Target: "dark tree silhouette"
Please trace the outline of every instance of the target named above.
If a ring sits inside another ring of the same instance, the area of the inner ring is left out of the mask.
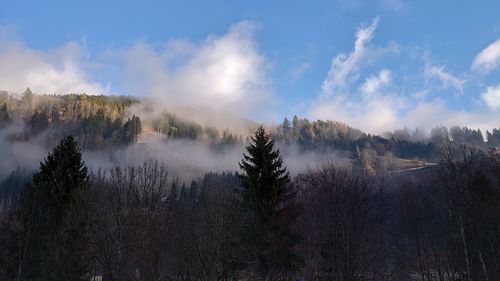
[[[0,128],[5,126],[8,125],[11,121],[11,119],[9,115],[8,110],[6,103],[4,103],[0,108]]]
[[[252,138],[250,145],[246,147],[249,155],[244,154],[244,158],[239,165],[243,172],[241,175],[242,182],[245,189],[245,198],[262,223],[266,223],[274,213],[278,205],[279,198],[285,191],[286,187],[290,182],[290,176],[283,165],[283,161],[279,151],[274,149],[274,142],[264,128],[259,127]]]
[[[33,183],[28,185],[21,195],[19,209],[17,214],[19,223],[24,226],[20,228],[25,234],[20,249],[29,249],[22,264],[17,267],[17,280],[81,280],[89,273],[86,261],[87,237],[87,226],[85,194],[88,183],[87,169],[84,164],[81,153],[73,137],[69,136],[61,141],[59,145],[47,157],[33,177]]]
[[[297,209],[293,201],[295,194],[289,189],[290,177],[284,165],[279,150],[274,148],[274,142],[270,134],[266,132],[264,128],[260,126],[251,139],[251,143],[247,147],[248,155],[244,154],[244,158],[239,164],[243,173],[240,175],[244,189],[244,201],[247,207],[256,216],[256,223],[254,229],[249,231],[253,234],[254,239],[250,239],[257,259],[262,280],[287,280],[291,278],[300,264],[300,260],[293,250],[298,240],[292,229],[297,213]]]

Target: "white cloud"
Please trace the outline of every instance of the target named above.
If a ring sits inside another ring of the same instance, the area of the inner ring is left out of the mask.
[[[423,89],[425,90],[418,90],[411,95],[411,97],[415,99],[420,101],[425,99],[428,95],[429,94],[429,90],[427,89]]]
[[[427,102],[419,102],[408,112],[401,116],[399,121],[400,127],[404,126],[413,127],[421,127],[428,130],[436,126],[441,125],[449,127],[457,125],[460,126],[466,126],[470,128],[477,128],[481,129],[483,133],[494,128],[498,128],[498,120],[500,120],[500,111],[493,112],[495,111],[486,112],[484,111],[474,112],[463,110],[454,110],[449,108],[446,101],[438,98]]]
[[[361,90],[365,93],[370,94],[377,93],[380,89],[381,87],[390,83],[392,78],[392,72],[386,69],[383,69],[379,74],[378,76],[373,76],[373,75],[366,80],[361,87]]]
[[[268,66],[265,57],[261,55],[253,37],[255,27],[253,23],[244,21],[230,27],[229,31],[222,36],[211,35],[204,41],[198,44],[183,41],[181,42],[173,41],[165,48],[158,50],[146,43],[138,43],[132,48],[126,52],[126,70],[130,88],[133,92],[142,91],[163,101],[171,108],[186,107],[200,107],[243,115],[252,111],[251,109],[261,109],[266,98],[270,98],[269,81],[267,77]],[[188,46],[183,51],[179,53],[179,46]]]
[[[496,109],[500,109],[500,83],[499,85],[493,86],[488,87],[485,92],[481,94],[482,99],[484,100],[488,107],[494,110]]]
[[[366,55],[366,45],[370,43],[373,37],[375,29],[376,29],[380,18],[376,17],[370,26],[359,28],[356,33],[356,38],[353,51],[347,55],[343,53],[338,55],[333,58],[331,67],[326,78],[323,82],[321,89],[324,95],[331,95],[343,89],[349,81],[349,79],[356,79],[359,61]]]
[[[481,53],[477,54],[472,64],[472,70],[478,70],[487,72],[492,70],[496,68],[500,65],[500,39],[498,39],[480,52]]]
[[[398,119],[399,110],[403,105],[404,101],[396,97],[390,95],[384,96],[380,94],[375,97],[369,98],[364,100],[350,99],[345,96],[338,96],[328,100],[319,99],[314,103],[311,113],[312,118],[328,120],[334,120],[344,122],[354,127],[359,128],[368,132],[375,133],[381,132],[388,129],[394,129]]]
[[[434,77],[440,80],[444,89],[450,88],[454,88],[459,94],[463,93],[463,88],[466,80],[460,79],[445,70],[444,67],[440,66],[441,67],[435,66],[428,66],[425,70],[425,75],[430,78]]]
[[[417,103],[407,112],[401,115],[398,126],[419,127],[429,130],[434,127],[439,125],[450,126],[460,124],[464,124],[463,120],[470,119],[471,116],[464,116],[464,113],[455,112],[448,110],[446,102],[442,99],[437,98],[430,101],[421,101]]]
[[[336,120],[348,123],[350,125],[371,132],[380,132],[389,128],[393,129],[398,120],[399,111],[405,106],[405,101],[406,100],[387,90],[391,87],[392,81],[392,72],[387,69],[383,69],[376,75],[371,75],[359,86],[358,91],[352,92],[348,94],[338,94],[334,96],[323,96],[314,102],[311,114],[314,118]]]
[[[26,87],[30,87],[35,93],[46,93],[50,94],[73,93],[104,94],[108,94],[110,90],[98,83],[89,81],[87,74],[86,68],[91,67],[89,62],[82,55],[82,50],[79,44],[72,42],[67,43],[59,48],[46,51],[33,50],[29,48],[17,41],[9,41],[4,38],[0,43],[0,90],[5,90],[13,92],[22,92]]]

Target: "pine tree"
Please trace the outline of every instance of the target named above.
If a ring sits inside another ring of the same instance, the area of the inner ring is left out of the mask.
[[[19,194],[21,190],[25,185],[31,181],[31,174],[25,168],[21,169],[19,166],[9,174],[5,179],[0,182],[0,200],[5,200],[12,201],[13,204],[16,204]]]
[[[0,108],[0,128],[5,126],[10,123],[11,119],[9,115],[8,110],[6,103],[4,103]]]
[[[86,209],[85,194],[88,184],[88,178],[87,169],[84,164],[81,153],[73,137],[69,136],[61,141],[59,145],[48,156],[34,175],[32,184],[28,185],[21,196],[19,212],[20,216],[34,216],[28,220],[32,222],[30,239],[26,242],[30,250],[25,267],[26,271],[23,275],[26,280],[82,280],[88,272],[85,251],[87,247],[87,231],[88,221]],[[21,218],[21,221],[27,221],[28,218]],[[37,210],[34,214],[32,210]]]
[[[36,135],[37,134],[48,128],[49,124],[49,119],[46,112],[42,111],[38,112],[35,112],[31,119],[30,125],[32,134]]]
[[[294,253],[294,247],[298,241],[297,235],[293,232],[292,228],[298,213],[292,198],[295,194],[290,192],[289,185],[291,180],[289,174],[284,166],[279,150],[274,148],[274,141],[264,128],[260,127],[251,138],[251,143],[246,148],[248,153],[239,164],[243,172],[240,176],[244,190],[244,202],[249,211],[255,215],[257,222],[247,235],[252,238],[248,240],[257,260],[262,280],[288,280],[294,276],[301,262],[300,258]]]
[[[283,161],[279,151],[274,149],[274,141],[264,128],[259,127],[252,138],[250,145],[246,147],[249,155],[244,154],[244,158],[239,165],[243,172],[241,175],[242,182],[245,189],[245,198],[247,202],[255,212],[261,222],[266,223],[277,209],[280,197],[284,192],[286,187],[290,182],[290,176],[283,165]]]
[[[138,142],[138,138],[142,131],[142,125],[139,117],[134,115],[133,117],[128,119],[123,126],[119,134],[119,142],[122,144],[133,144]]]
[[[81,153],[74,138],[70,136],[62,140],[58,146],[54,149],[40,166],[39,170],[33,176],[33,184],[38,195],[43,197],[45,204],[47,204],[48,210],[54,212],[52,219],[56,220],[60,219],[58,213],[71,205],[73,198],[74,192],[86,188],[88,179],[87,169],[84,164]]]
[[[130,121],[129,132],[129,133],[131,140],[132,143],[136,143],[138,142],[138,138],[142,131],[142,125],[139,117],[134,115]]]
[[[20,102],[20,106],[22,109],[23,113],[22,113],[24,118],[27,119],[31,117],[33,112],[34,106],[34,95],[30,89],[29,86],[23,93]]]
[[[282,128],[285,134],[290,130],[291,126],[291,124],[287,118],[285,117],[282,124]]]
[[[293,122],[292,124],[294,129],[297,129],[298,126],[300,121],[298,117],[297,117],[295,114],[293,118]]]

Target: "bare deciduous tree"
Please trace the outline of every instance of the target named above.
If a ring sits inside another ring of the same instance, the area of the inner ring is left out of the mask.
[[[307,280],[374,280],[384,275],[384,253],[385,247],[382,234],[384,218],[383,201],[383,191],[378,182],[369,176],[352,174],[349,170],[325,163],[321,168],[299,177],[296,181],[302,191],[301,195],[303,207],[303,212],[301,218],[301,228],[305,241],[303,252],[307,265],[305,270]]]

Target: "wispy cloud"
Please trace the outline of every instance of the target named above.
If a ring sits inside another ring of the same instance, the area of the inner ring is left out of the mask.
[[[321,87],[321,94],[312,104],[310,113],[313,118],[338,120],[371,132],[379,132],[393,127],[397,120],[399,109],[404,106],[404,101],[394,93],[388,91],[392,83],[392,72],[384,67],[379,73],[368,76],[361,84],[357,83],[360,77],[360,70],[364,65],[366,58],[372,51],[369,46],[375,34],[379,19],[378,17],[373,20],[371,25],[359,28],[356,32],[353,50],[347,55],[342,53],[335,56],[328,74]]]
[[[290,76],[294,81],[300,78],[305,71],[311,67],[309,66],[311,66],[309,62],[303,62],[293,68],[289,71]]]
[[[425,70],[425,75],[429,78],[435,78],[439,79],[442,84],[442,88],[445,89],[452,88],[456,90],[458,94],[462,94],[463,92],[463,88],[466,81],[465,79],[460,79],[453,75],[449,72],[445,70],[443,66],[427,66]]]
[[[472,64],[472,70],[477,70],[487,72],[492,70],[500,66],[500,39],[498,39],[480,52],[481,53],[477,54]]]
[[[359,28],[356,33],[356,39],[354,45],[354,49],[348,54],[341,53],[334,57],[329,71],[326,78],[323,82],[321,89],[324,95],[331,95],[344,89],[349,79],[357,79],[357,75],[358,65],[366,53],[367,44],[369,44],[373,37],[375,29],[376,29],[379,21],[379,17],[376,17],[369,26]]]
[[[373,94],[379,92],[381,87],[390,83],[392,78],[392,73],[390,70],[384,69],[376,76],[373,75],[366,80],[361,87],[362,92],[369,94]]]

